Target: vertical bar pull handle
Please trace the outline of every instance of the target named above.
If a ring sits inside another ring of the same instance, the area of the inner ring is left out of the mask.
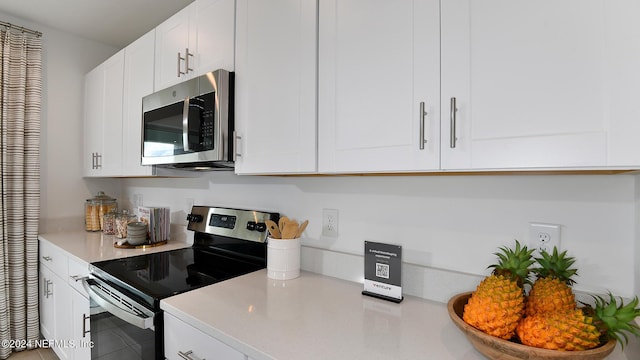
[[[185,72],[182,72],[181,69],[181,61],[186,59],[182,57],[180,52],[178,52],[177,55],[177,77],[180,78],[180,76],[185,74]]]
[[[238,157],[242,157],[241,146],[242,136],[238,134],[234,130],[233,134],[234,142],[233,150],[234,157],[233,155],[233,160],[236,161]]]
[[[189,58],[190,56],[193,57],[193,54],[189,52],[189,50],[187,47],[185,50],[185,59],[184,57],[185,63],[185,74],[187,74],[191,71],[193,71],[193,68],[190,67],[189,62]]]
[[[456,115],[458,110],[456,104],[456,98],[452,96],[450,104],[450,148],[455,148],[457,139],[456,134]]]
[[[422,150],[425,148],[425,143],[427,143],[425,132],[425,119],[428,114],[425,110],[425,102],[420,102],[420,115],[419,113],[420,119],[419,140],[419,149]]]
[[[53,295],[53,291],[49,289],[52,284],[52,281],[48,280],[49,279],[44,278],[44,294],[46,299]]]
[[[82,337],[85,338],[87,333],[88,335],[90,332],[90,331],[86,326],[87,320],[91,319],[90,318],[90,317],[83,313],[82,316]]]

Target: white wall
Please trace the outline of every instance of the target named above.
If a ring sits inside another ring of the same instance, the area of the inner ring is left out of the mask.
[[[92,197],[96,190],[82,180],[82,124],[84,96],[84,74],[116,52],[116,48],[7,15],[0,12],[0,20],[33,29],[43,33],[43,84],[41,118],[41,222],[40,226],[41,232],[61,226],[68,226],[68,222],[62,222],[61,219],[74,219],[77,224],[84,220],[78,217],[82,214],[85,199]]]
[[[479,277],[488,274],[486,267],[496,259],[492,254],[500,246],[513,244],[514,239],[528,242],[528,222],[532,221],[562,224],[562,246],[578,259],[578,289],[608,289],[622,296],[634,296],[640,288],[640,264],[636,265],[633,259],[640,259],[640,251],[636,247],[636,225],[640,211],[640,180],[634,176],[531,176],[321,177],[239,177],[229,173],[209,173],[196,178],[178,179],[83,179],[81,170],[83,75],[118,50],[113,48],[7,16],[2,20],[43,31],[45,53],[41,161],[42,165],[41,232],[60,230],[71,225],[82,227],[85,200],[101,189],[118,198],[122,206],[129,206],[134,194],[142,194],[145,205],[166,205],[171,206],[173,222],[184,224],[190,198],[201,204],[274,210],[295,218],[311,220],[306,233],[303,268],[355,281],[361,280],[363,240],[371,240],[402,244],[406,263],[404,284],[407,293],[442,301],[455,292],[471,289]],[[321,212],[324,207],[338,209],[340,237],[334,239],[320,237]]]
[[[636,199],[636,177],[631,175],[593,176],[489,176],[329,177],[241,177],[228,173],[209,173],[198,178],[180,179],[129,179],[124,182],[121,204],[126,205],[135,194],[142,194],[145,205],[163,205],[172,207],[172,222],[185,224],[184,218],[188,209],[188,199],[195,199],[196,204],[255,208],[278,211],[291,217],[311,220],[303,243],[307,246],[303,259],[303,268],[355,281],[361,280],[363,241],[368,240],[401,244],[406,265],[404,282],[409,294],[442,301],[455,292],[470,290],[480,276],[488,274],[487,266],[495,261],[494,252],[501,246],[514,244],[514,238],[528,243],[528,223],[532,221],[561,224],[561,247],[577,258],[579,272],[577,289],[593,291],[609,290],[621,296],[629,297],[637,294],[635,285]],[[339,209],[339,238],[325,238],[321,236],[321,214],[323,208]]]

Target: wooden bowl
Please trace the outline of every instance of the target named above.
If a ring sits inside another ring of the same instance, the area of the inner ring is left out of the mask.
[[[534,360],[538,359],[551,360],[598,360],[603,359],[609,355],[614,349],[616,345],[616,340],[610,340],[605,344],[593,349],[578,351],[566,351],[542,349],[533,347],[502,339],[489,335],[473,327],[462,320],[463,309],[471,295],[471,291],[453,296],[448,303],[448,311],[451,318],[455,325],[464,333],[475,349],[490,359],[509,360],[520,360],[525,359]]]

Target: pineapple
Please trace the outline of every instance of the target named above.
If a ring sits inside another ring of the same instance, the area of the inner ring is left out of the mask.
[[[534,315],[541,312],[550,312],[562,310],[573,310],[576,306],[575,296],[571,288],[574,282],[571,277],[577,274],[577,270],[570,268],[576,260],[572,257],[568,257],[566,250],[558,254],[558,250],[555,246],[552,254],[542,250],[541,257],[535,259],[540,267],[531,270],[537,275],[537,279],[534,283],[530,291],[526,302],[525,313],[528,316]]]
[[[516,327],[524,312],[524,284],[529,282],[529,267],[535,262],[532,258],[533,250],[528,250],[526,246],[521,246],[517,240],[515,250],[505,247],[501,247],[501,252],[495,253],[499,260],[498,264],[491,265],[490,268],[494,268],[492,274],[481,281],[476,290],[471,296],[465,306],[463,314],[463,320],[472,326],[488,334],[504,339],[509,339],[514,336]]]
[[[595,302],[595,307],[588,306],[584,308],[543,313],[525,317],[517,327],[517,333],[522,343],[526,345],[548,349],[567,350],[567,351],[591,349],[611,339],[615,339],[623,345],[627,343],[628,339],[625,331],[640,337],[640,327],[633,322],[636,317],[640,315],[640,308],[635,308],[638,304],[637,296],[625,306],[621,299],[619,306],[613,295],[609,293],[609,302],[598,296],[594,296]]]

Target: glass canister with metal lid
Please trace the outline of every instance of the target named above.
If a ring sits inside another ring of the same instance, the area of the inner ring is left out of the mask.
[[[94,198],[87,199],[85,205],[85,225],[86,231],[99,231],[103,230],[103,218],[106,213],[113,210],[117,210],[117,200],[107,195],[101,190]]]
[[[136,221],[138,217],[134,214],[130,213],[126,210],[122,210],[122,212],[116,215],[115,224],[115,234],[117,238],[127,238],[127,232],[128,224]]]
[[[104,213],[102,225],[103,223],[103,233],[106,235],[115,235],[116,233],[116,218],[118,214],[117,210],[113,209],[105,214]]]

